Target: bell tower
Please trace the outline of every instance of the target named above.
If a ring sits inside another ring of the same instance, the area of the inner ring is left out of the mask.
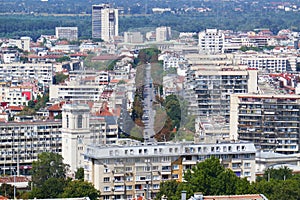
[[[88,104],[64,104],[62,108],[62,155],[64,159],[64,163],[70,165],[70,171],[72,175],[76,172],[78,168],[83,167],[83,152],[84,154],[86,144],[89,142],[90,134],[89,122],[90,118],[90,110]]]

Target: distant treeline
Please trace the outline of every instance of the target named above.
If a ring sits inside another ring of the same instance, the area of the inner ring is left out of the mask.
[[[247,12],[230,12],[226,13],[204,13],[182,14],[157,14],[141,16],[119,16],[119,27],[120,33],[125,31],[144,30],[150,30],[160,26],[170,26],[174,30],[181,32],[198,32],[208,28],[214,28],[238,31],[247,31],[259,28],[268,28],[276,34],[280,29],[291,29],[295,31],[300,31],[300,21],[299,12],[282,12],[278,13],[274,12],[255,13]],[[13,37],[30,36],[35,40],[42,34],[55,34],[55,27],[60,26],[77,26],[79,31],[79,39],[91,38],[91,15],[79,16],[80,15],[69,16],[64,16],[22,15],[0,15],[0,37]]]

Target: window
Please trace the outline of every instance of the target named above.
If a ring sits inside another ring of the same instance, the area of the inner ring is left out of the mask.
[[[244,171],[244,176],[247,177],[251,176],[251,173],[246,171],[245,173]]]
[[[172,179],[178,179],[179,178],[178,174],[172,174]]]
[[[69,115],[66,115],[66,128],[69,128]]]
[[[110,178],[108,177],[104,177],[103,182],[110,182]]]
[[[104,192],[109,192],[110,191],[110,187],[108,186],[104,186],[103,189]]]
[[[105,168],[104,171],[104,173],[109,173],[111,171],[107,168]]]
[[[77,126],[78,128],[82,128],[83,126],[83,119],[82,115],[79,115],[77,119]]]
[[[251,167],[251,163],[244,163],[244,167],[247,168]]]
[[[172,168],[174,170],[178,170],[179,169],[179,165],[173,165]]]

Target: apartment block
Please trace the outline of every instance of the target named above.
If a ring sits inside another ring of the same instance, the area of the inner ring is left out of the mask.
[[[278,95],[268,94],[270,95],[262,94],[234,94],[231,96],[230,111],[230,135],[232,139],[236,139],[247,140],[253,142],[257,148],[257,149],[265,151],[273,151],[286,154],[299,153],[299,137],[300,115],[299,111],[300,107],[300,96],[296,95]]]
[[[243,56],[241,59],[241,64],[247,65],[248,67],[253,68],[260,70],[263,70],[271,72],[281,72],[292,71],[291,65],[289,61],[289,58],[285,56],[268,55],[262,54],[264,55],[258,55],[257,54],[253,55]]]
[[[31,169],[31,165],[33,161],[37,160],[38,154],[44,152],[50,152],[61,153],[61,130],[62,125],[61,121],[24,121],[22,122],[12,122],[0,123],[0,170],[1,174],[11,174],[13,170],[17,170],[18,175],[21,174],[29,174],[28,170]]]
[[[220,30],[214,29],[206,29],[205,31],[199,32],[198,37],[199,37],[199,41],[198,44],[200,48],[199,51],[203,53],[211,54],[220,53],[224,53],[224,49],[225,35]]]
[[[156,30],[156,41],[158,42],[167,41],[171,39],[171,27],[168,27],[164,26],[162,27],[157,27]]]
[[[215,66],[211,66],[206,68],[202,67],[192,67],[187,72],[185,83],[185,97],[189,104],[189,113],[198,116],[222,116],[229,119],[230,105],[230,95],[236,93],[253,93],[257,92],[257,70],[254,70],[243,67],[237,66],[225,66],[221,67]]]
[[[70,41],[77,41],[78,39],[78,27],[56,27],[55,31],[56,35],[57,38],[60,39],[66,39]]]
[[[14,63],[0,64],[0,79],[6,81],[8,81],[14,79],[19,79],[26,80],[24,79],[33,80],[38,80],[41,84],[45,86],[45,85],[50,86],[48,85],[52,84],[53,78],[53,64],[49,63],[26,63],[16,62]]]
[[[236,143],[201,144],[189,143],[159,143],[150,145],[136,144],[127,144],[111,146],[88,146],[85,156],[85,180],[93,183],[96,189],[100,190],[101,194],[100,199],[113,199],[117,200],[126,199],[133,199],[141,196],[147,199],[153,199],[159,191],[159,187],[161,182],[168,180],[184,181],[183,175],[186,170],[190,169],[199,162],[203,161],[212,156],[219,158],[224,166],[233,170],[236,175],[240,177],[245,177],[250,181],[255,181],[255,154],[256,150],[253,143],[236,142]]]
[[[127,43],[143,43],[143,35],[139,32],[124,32],[124,42]]]
[[[99,101],[101,95],[103,91],[105,86],[103,86],[95,84],[93,85],[85,84],[78,80],[72,80],[66,85],[51,85],[49,89],[49,99],[52,100],[60,99],[64,100],[75,101]]]
[[[20,49],[24,50],[25,51],[30,52],[30,44],[31,38],[29,37],[22,37],[19,39],[9,39],[9,43],[8,46],[17,47]]]

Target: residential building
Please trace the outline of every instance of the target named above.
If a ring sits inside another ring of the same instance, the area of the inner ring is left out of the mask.
[[[102,4],[100,5],[93,5],[92,8],[92,37],[95,38],[100,38],[105,41],[112,41],[114,36],[118,36],[118,9],[114,9],[112,8],[107,4]]]
[[[22,77],[22,80],[28,79],[29,80],[38,80],[40,84],[44,86],[48,86],[52,84],[53,78],[53,64],[49,63],[29,63],[13,62],[15,63],[0,64],[0,79],[3,80],[21,79]]]
[[[33,99],[33,93],[32,89],[24,87],[9,87],[5,89],[5,92],[3,96],[3,102],[9,103],[8,104],[8,105],[13,106],[27,106],[29,101]]]
[[[224,45],[225,35],[220,30],[214,29],[206,29],[205,31],[199,32],[198,36],[199,38],[199,42],[200,52],[209,54],[224,53]]]
[[[286,95],[264,94],[232,94],[230,104],[230,133],[231,139],[238,139],[252,141],[259,150],[273,151],[286,154],[299,153],[299,140],[300,112],[299,114],[300,106],[300,95]]]
[[[9,39],[9,43],[8,46],[17,47],[20,49],[21,49],[28,52],[30,51],[30,44],[31,38],[29,37],[22,37],[19,39]]]
[[[171,39],[171,27],[161,26],[163,27],[157,27],[156,30],[156,41],[158,42],[167,41]]]
[[[270,55],[262,54],[252,54],[248,55],[245,55],[241,57],[241,64],[247,65],[248,67],[266,71],[271,72],[281,72],[292,71],[291,65],[287,56]]]
[[[220,67],[216,66],[211,66],[206,68],[196,67],[192,66],[187,72],[185,83],[185,97],[189,103],[189,113],[198,116],[223,116],[227,119],[229,119],[230,103],[230,95],[236,93],[257,93],[257,70],[248,69],[242,66],[224,66]]]
[[[143,43],[143,35],[139,32],[124,32],[124,42],[127,43]]]
[[[39,154],[43,152],[50,152],[61,153],[61,130],[62,125],[61,121],[23,121],[21,122],[10,122],[0,123],[0,152],[1,156],[0,161],[1,174],[11,174],[12,170],[16,170],[18,175],[23,174],[29,174],[28,170],[31,169],[31,165],[33,161],[37,160]]]
[[[77,41],[78,39],[78,27],[56,27],[55,31],[56,33],[56,38],[61,39],[67,39],[69,41]]]
[[[105,86],[102,86],[98,84],[90,85],[92,84],[85,84],[78,80],[71,80],[71,81],[64,85],[51,85],[49,89],[49,98],[50,100],[54,100],[58,99],[72,101],[97,101],[99,100],[103,90]]]
[[[252,143],[237,142],[235,143],[201,144],[193,143],[160,143],[148,145],[142,144],[133,144],[129,142],[121,145],[109,146],[88,146],[85,155],[85,180],[91,182],[101,193],[100,199],[133,199],[142,196],[148,199],[153,199],[159,190],[160,183],[167,180],[171,180],[184,181],[183,176],[184,172],[200,162],[212,156],[220,158],[222,164],[227,168],[232,169],[235,174],[240,177],[245,177],[250,181],[255,181],[255,155],[256,149]]]

